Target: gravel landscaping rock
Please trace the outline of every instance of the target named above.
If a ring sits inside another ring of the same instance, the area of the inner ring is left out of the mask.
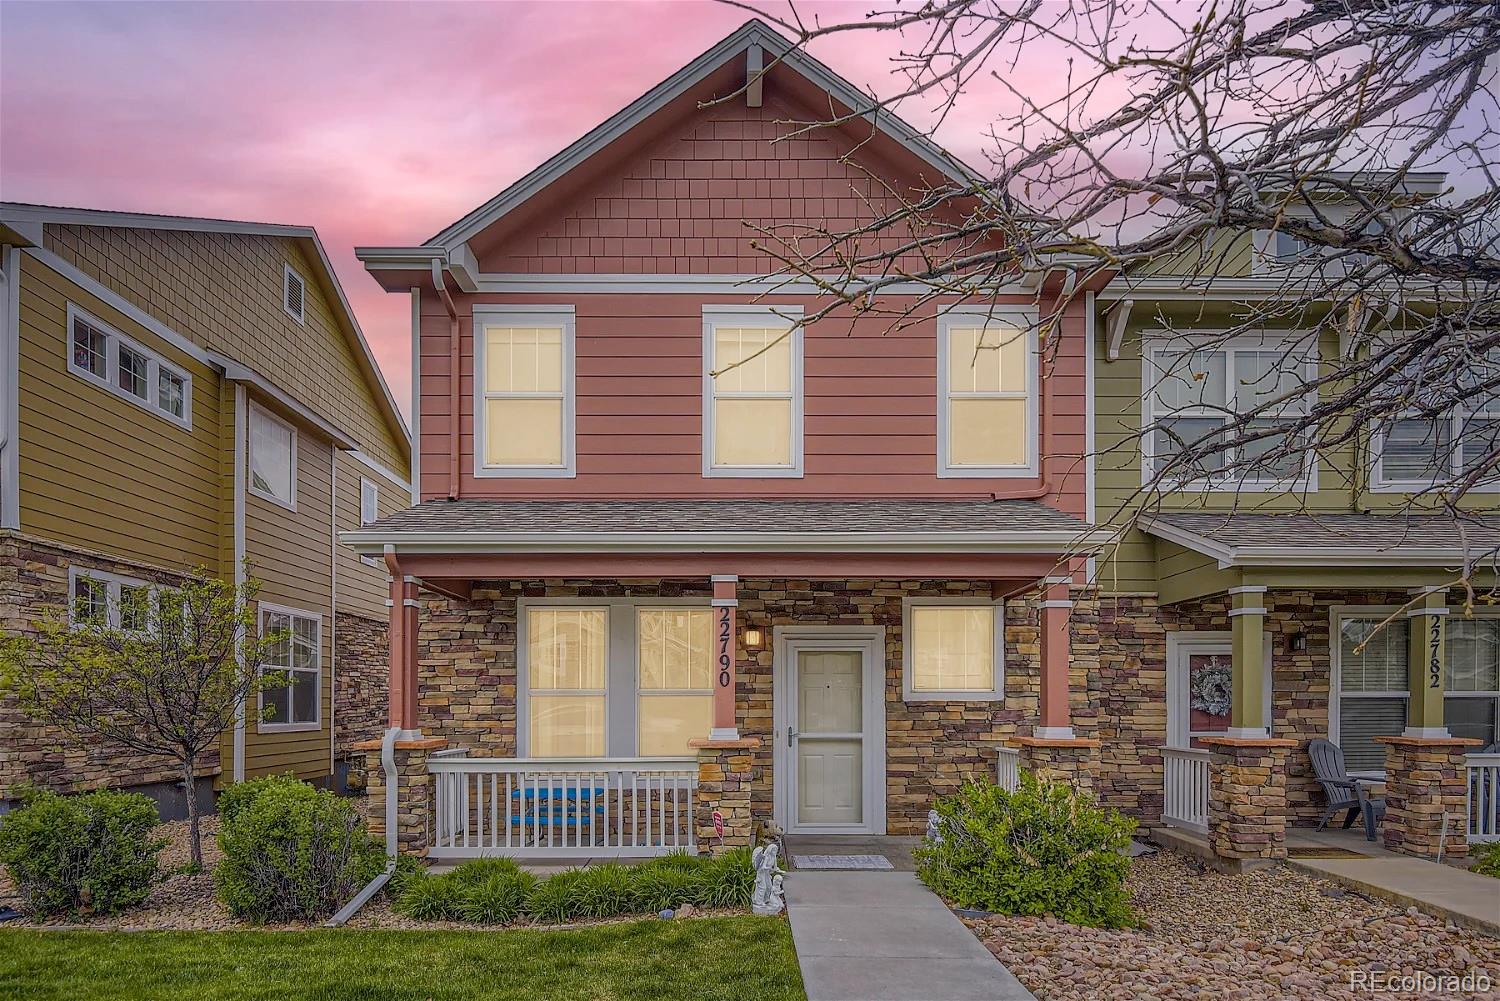
[[[1500,998],[1500,941],[1410,909],[1404,910],[1279,865],[1240,874],[1220,874],[1183,855],[1163,851],[1133,860],[1128,885],[1141,927],[1129,930],[1099,930],[1066,925],[1052,918],[995,917],[965,921],[991,950],[1042,1001],[1091,1001],[1095,999],[1277,999],[1321,1001],[1331,997],[1373,996],[1367,991],[1351,990],[1352,973],[1455,975],[1480,974],[1489,977],[1490,991],[1380,994],[1392,998]]]

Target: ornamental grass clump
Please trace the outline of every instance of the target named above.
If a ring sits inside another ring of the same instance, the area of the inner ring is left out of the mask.
[[[385,868],[385,849],[369,833],[354,803],[289,776],[276,776],[245,792],[221,821],[218,838],[225,857],[215,870],[216,891],[233,915],[255,922],[306,921],[331,915]]]
[[[1487,876],[1500,878],[1500,842],[1493,842],[1476,848],[1476,858],[1469,871]]]
[[[167,840],[150,836],[158,820],[155,805],[144,795],[103,790],[73,797],[36,790],[23,793],[23,804],[0,820],[0,857],[20,893],[23,911],[38,919],[63,915],[75,918],[113,914],[144,902],[158,873],[158,855]]]
[[[1090,796],[1062,783],[1041,782],[1025,773],[1014,793],[993,785],[972,784],[936,803],[938,838],[927,838],[914,852],[919,878],[938,894],[957,906],[1011,915],[1054,916],[1069,923],[1097,927],[1125,927],[1134,923],[1124,882],[1129,868],[1128,849],[1136,823],[1114,811],[1098,807]]]

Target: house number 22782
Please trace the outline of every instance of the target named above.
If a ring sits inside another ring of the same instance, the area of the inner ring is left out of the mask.
[[[1434,689],[1440,688],[1442,683],[1442,622],[1440,616],[1430,616],[1429,635],[1429,688]]]

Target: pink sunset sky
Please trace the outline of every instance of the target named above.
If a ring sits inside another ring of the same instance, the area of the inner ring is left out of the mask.
[[[751,16],[743,10],[710,2],[67,4],[0,1],[0,200],[313,225],[317,228],[394,393],[405,410],[409,395],[409,308],[404,298],[383,293],[353,256],[352,246],[417,244],[483,202],[683,65]],[[863,33],[814,46],[812,52],[861,87],[893,88],[884,48]],[[985,101],[967,101],[939,135],[960,156],[981,157]],[[850,21],[870,9],[863,3],[797,5],[803,13]]]

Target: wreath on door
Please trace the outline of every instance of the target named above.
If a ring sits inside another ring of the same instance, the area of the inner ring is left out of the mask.
[[[1216,657],[1211,659],[1206,667],[1192,672],[1190,687],[1190,708],[1216,716],[1224,716],[1230,712],[1232,701],[1232,665]]]

